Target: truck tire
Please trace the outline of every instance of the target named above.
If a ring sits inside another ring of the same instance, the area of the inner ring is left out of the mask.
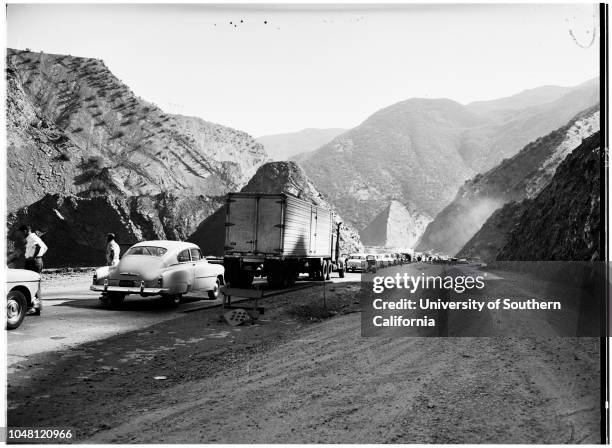
[[[333,269],[332,263],[330,261],[326,261],[325,263],[326,265],[325,272],[324,270],[325,276],[325,280],[327,281],[331,280],[331,273]]]
[[[329,274],[330,272],[331,267],[331,263],[326,260],[322,263],[320,274],[320,279],[321,281],[325,281],[330,280]]]
[[[345,272],[343,268],[341,268],[338,270],[339,278],[344,278],[345,276]]]

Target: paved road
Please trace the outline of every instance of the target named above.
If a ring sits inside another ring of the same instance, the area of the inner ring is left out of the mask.
[[[92,275],[85,273],[66,276],[52,276],[43,283],[43,311],[41,316],[27,316],[23,324],[16,330],[7,332],[8,345],[7,349],[9,373],[13,371],[12,365],[38,353],[66,349],[86,342],[99,340],[122,333],[147,327],[153,324],[177,318],[187,313],[201,308],[219,306],[222,300],[211,301],[202,296],[190,296],[184,298],[184,302],[177,308],[168,307],[160,297],[142,298],[138,296],[128,296],[121,309],[116,310],[103,306],[98,299],[99,294],[89,290]],[[359,281],[359,274],[348,274],[344,279],[338,279],[335,274],[332,278],[332,283]]]

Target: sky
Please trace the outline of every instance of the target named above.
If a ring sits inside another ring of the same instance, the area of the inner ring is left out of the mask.
[[[310,128],[354,127],[381,108],[412,97],[447,98],[463,103],[503,97],[542,85],[574,86],[599,75],[599,46],[591,40],[598,27],[597,9],[591,4],[503,4],[314,5],[101,4],[8,4],[7,9],[7,45],[13,48],[103,59],[108,68],[139,96],[169,112],[191,115],[248,132],[255,137]]]

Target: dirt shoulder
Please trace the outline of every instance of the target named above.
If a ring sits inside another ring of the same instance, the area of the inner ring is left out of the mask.
[[[69,426],[77,429],[77,442],[128,443],[341,443],[507,443],[596,443],[599,439],[599,343],[597,339],[405,338],[361,338],[356,294],[359,284],[328,285],[327,304],[336,315],[328,320],[307,319],[319,310],[307,308],[322,302],[322,290],[318,287],[264,300],[268,309],[259,325],[234,327],[219,322],[217,309],[197,312],[138,331],[87,344],[60,354],[42,354],[9,378],[9,426]],[[155,380],[153,376],[166,376],[167,380]]]

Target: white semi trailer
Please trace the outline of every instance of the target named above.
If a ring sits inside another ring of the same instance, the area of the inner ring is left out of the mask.
[[[300,273],[307,273],[312,279],[329,280],[331,272],[336,271],[344,278],[344,260],[339,258],[339,224],[335,224],[333,212],[287,194],[230,193],[227,198],[226,207],[224,261],[226,282],[235,287],[249,287],[255,276],[266,276],[269,284],[276,287],[293,285]]]

